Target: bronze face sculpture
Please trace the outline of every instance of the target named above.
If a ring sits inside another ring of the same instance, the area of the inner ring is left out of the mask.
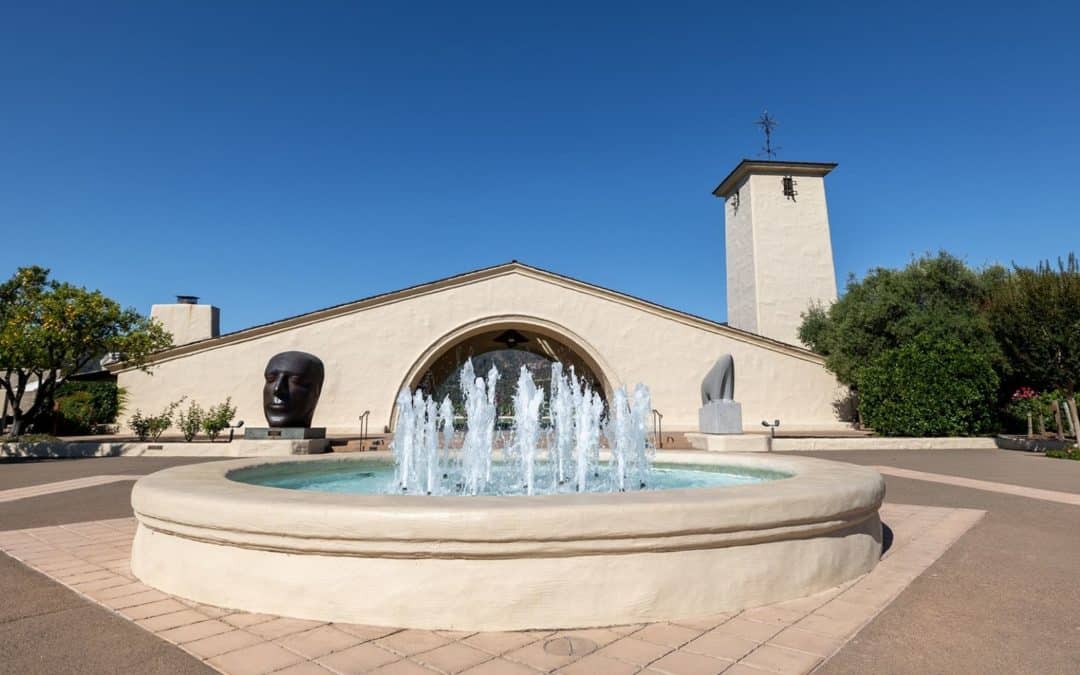
[[[311,354],[298,351],[290,351],[277,354],[266,365],[263,398],[264,412],[270,428],[291,427],[310,427],[324,380],[324,365],[320,359]]]

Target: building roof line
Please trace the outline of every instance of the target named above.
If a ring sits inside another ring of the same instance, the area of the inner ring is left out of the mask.
[[[776,351],[782,351],[803,359],[823,362],[822,357],[806,349],[730,326],[726,324],[635,296],[517,261],[493,265],[388,292],[381,293],[284,318],[163,350],[152,357],[148,365],[252,339],[284,330],[325,320],[363,310],[376,305],[405,300],[413,297],[515,272],[522,272],[534,277],[567,285],[650,311],[671,318],[727,334],[734,338]],[[133,368],[122,362],[108,365],[109,370],[115,373]]]

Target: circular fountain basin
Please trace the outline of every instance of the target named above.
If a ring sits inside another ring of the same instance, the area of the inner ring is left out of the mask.
[[[280,462],[237,469],[228,474],[229,479],[248,484],[306,491],[372,495],[382,494],[395,495],[403,493],[395,480],[395,465],[391,462],[340,460],[316,462]],[[772,470],[740,466],[669,464],[661,462],[652,464],[649,483],[644,486],[626,485],[624,490],[698,488],[722,487],[755,484],[771,480],[790,478],[791,474]],[[523,495],[526,491],[516,466],[498,462],[493,465],[492,487],[480,495]],[[536,494],[577,494],[576,485],[572,479],[552,487],[553,476],[542,475],[537,479]],[[608,477],[595,476],[585,491],[604,493],[613,491]]]
[[[744,474],[771,478],[750,484],[599,493],[522,496],[445,497],[389,494],[351,494],[253,485],[231,478],[273,473],[277,463],[312,465],[317,473],[335,462],[374,470],[391,460],[386,452],[344,458],[246,459],[175,467],[139,479],[131,501],[139,524],[132,551],[132,570],[140,580],[163,591],[203,603],[248,611],[319,620],[447,630],[506,630],[600,626],[705,616],[809,595],[865,574],[877,563],[881,550],[880,508],[885,486],[880,474],[864,467],[810,458],[735,453],[662,452],[662,464],[686,467],[734,467]]]

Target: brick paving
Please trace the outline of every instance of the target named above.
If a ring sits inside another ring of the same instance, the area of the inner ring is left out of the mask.
[[[166,641],[173,643],[214,669],[234,675],[270,673],[301,675],[308,673],[466,673],[470,675],[550,672],[565,673],[604,673],[725,674],[807,673],[824,663],[983,516],[983,510],[888,504],[882,507],[882,517],[893,533],[892,545],[874,571],[856,581],[813,596],[736,613],[650,624],[563,631],[527,631],[504,633],[471,633],[417,630],[312,621],[238,612],[172,597],[141,584],[132,576],[128,563],[136,522],[131,517],[0,532],[0,550]]]

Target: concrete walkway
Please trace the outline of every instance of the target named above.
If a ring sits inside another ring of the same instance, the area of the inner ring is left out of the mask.
[[[954,545],[850,643],[816,672],[828,675],[878,673],[989,673],[1076,674],[1080,670],[1080,507],[1053,501],[886,475],[888,502],[985,509],[986,517]],[[1080,493],[1080,463],[1013,451],[980,451],[821,453],[815,456],[869,465],[883,465],[941,475],[960,476],[1045,490]]]

